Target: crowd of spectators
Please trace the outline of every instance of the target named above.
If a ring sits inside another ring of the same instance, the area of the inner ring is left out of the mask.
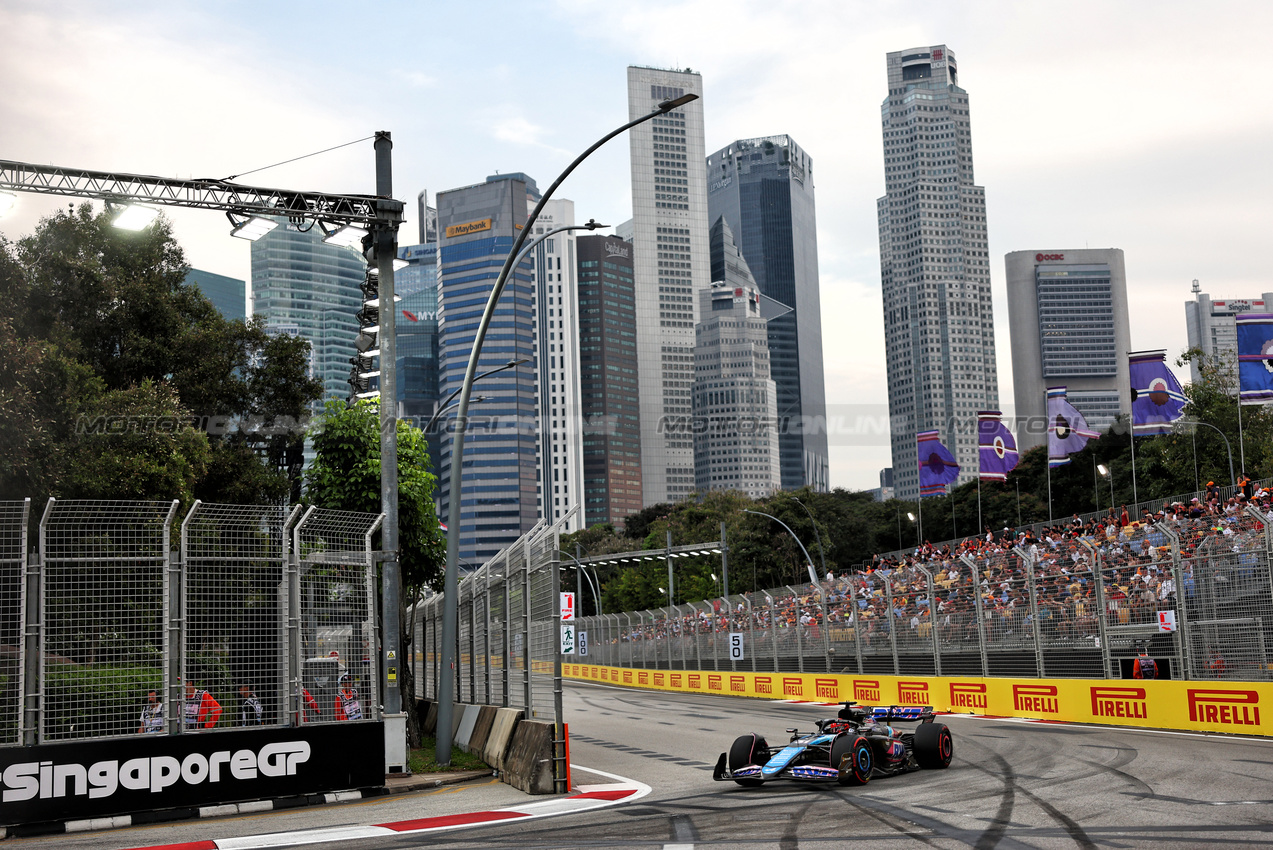
[[[857,571],[825,575],[819,586],[810,585],[680,606],[675,616],[653,611],[634,617],[610,640],[625,643],[694,637],[708,642],[713,652],[717,638],[727,632],[749,632],[762,640],[774,639],[785,649],[857,642],[862,651],[882,651],[892,647],[891,632],[899,648],[931,647],[935,634],[943,646],[978,641],[978,608],[988,643],[1001,646],[1033,642],[1036,628],[1044,645],[1096,645],[1102,613],[1094,570],[1099,563],[1106,627],[1156,624],[1159,611],[1175,610],[1182,596],[1188,605],[1204,596],[1211,602],[1239,591],[1243,580],[1256,578],[1265,548],[1264,523],[1273,521],[1273,500],[1269,491],[1246,483],[1246,490],[1225,499],[1213,483],[1197,497],[1144,507],[1136,518],[1126,508],[1015,530],[1008,528],[937,544],[926,541],[911,551],[879,554]],[[1180,542],[1180,588],[1173,567],[1172,536]],[[1248,515],[1247,506],[1255,506],[1262,519]],[[1266,576],[1258,591],[1269,593]]]

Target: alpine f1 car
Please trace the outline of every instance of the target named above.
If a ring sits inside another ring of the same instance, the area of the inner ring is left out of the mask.
[[[835,781],[846,786],[866,785],[875,776],[889,776],[921,769],[943,769],[949,766],[953,755],[953,739],[947,726],[935,722],[933,708],[913,706],[869,707],[850,701],[844,703],[837,717],[817,721],[817,732],[805,733],[790,728],[791,740],[785,747],[772,752],[764,737],[753,733],[736,738],[728,753],[721,753],[712,776],[717,781],[731,780],[744,787],[758,787],[771,780]],[[913,732],[894,728],[891,723],[919,723]]]

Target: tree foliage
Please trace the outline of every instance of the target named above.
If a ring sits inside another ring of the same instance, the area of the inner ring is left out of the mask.
[[[6,367],[0,386],[0,499],[30,496],[201,500],[267,504],[299,495],[299,469],[290,482],[284,466],[298,458],[308,406],[321,395],[321,384],[308,376],[308,342],[292,336],[267,334],[263,321],[227,321],[197,288],[186,284],[187,264],[165,218],[134,234],[112,227],[108,214],[85,204],[43,219],[34,233],[14,243],[0,239],[0,348]]]
[[[317,506],[335,509],[378,513],[381,509],[381,477],[379,407],[375,401],[363,400],[350,407],[332,399],[310,429],[316,456],[306,475],[308,499]],[[398,421],[398,511],[399,547],[405,599],[411,599],[426,585],[439,587],[445,558],[445,542],[434,510],[433,493],[436,478],[431,474],[425,434],[405,420]]]

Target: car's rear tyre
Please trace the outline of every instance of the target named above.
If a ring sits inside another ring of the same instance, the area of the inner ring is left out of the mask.
[[[738,737],[729,750],[728,762],[731,773],[741,768],[753,765],[763,765],[771,758],[766,740],[760,736],[752,733]],[[763,785],[763,780],[752,778],[736,778],[734,782],[744,787],[757,787]]]
[[[831,766],[839,770],[838,783],[847,786],[858,786],[867,784],[870,780],[874,767],[874,753],[869,741],[862,735],[844,734],[833,741],[831,752]]]
[[[914,754],[916,762],[924,769],[943,769],[948,767],[953,757],[953,738],[947,726],[937,723],[924,723],[917,728],[914,737]]]

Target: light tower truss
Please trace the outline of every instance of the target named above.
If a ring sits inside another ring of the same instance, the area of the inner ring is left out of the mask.
[[[185,180],[145,175],[105,172],[0,160],[0,190],[88,198],[121,203],[137,202],[265,216],[286,216],[297,220],[311,219],[337,225],[353,225],[368,228],[378,225],[395,229],[403,221],[404,203],[398,200],[368,195],[349,195],[246,186],[219,179],[199,179]]]

